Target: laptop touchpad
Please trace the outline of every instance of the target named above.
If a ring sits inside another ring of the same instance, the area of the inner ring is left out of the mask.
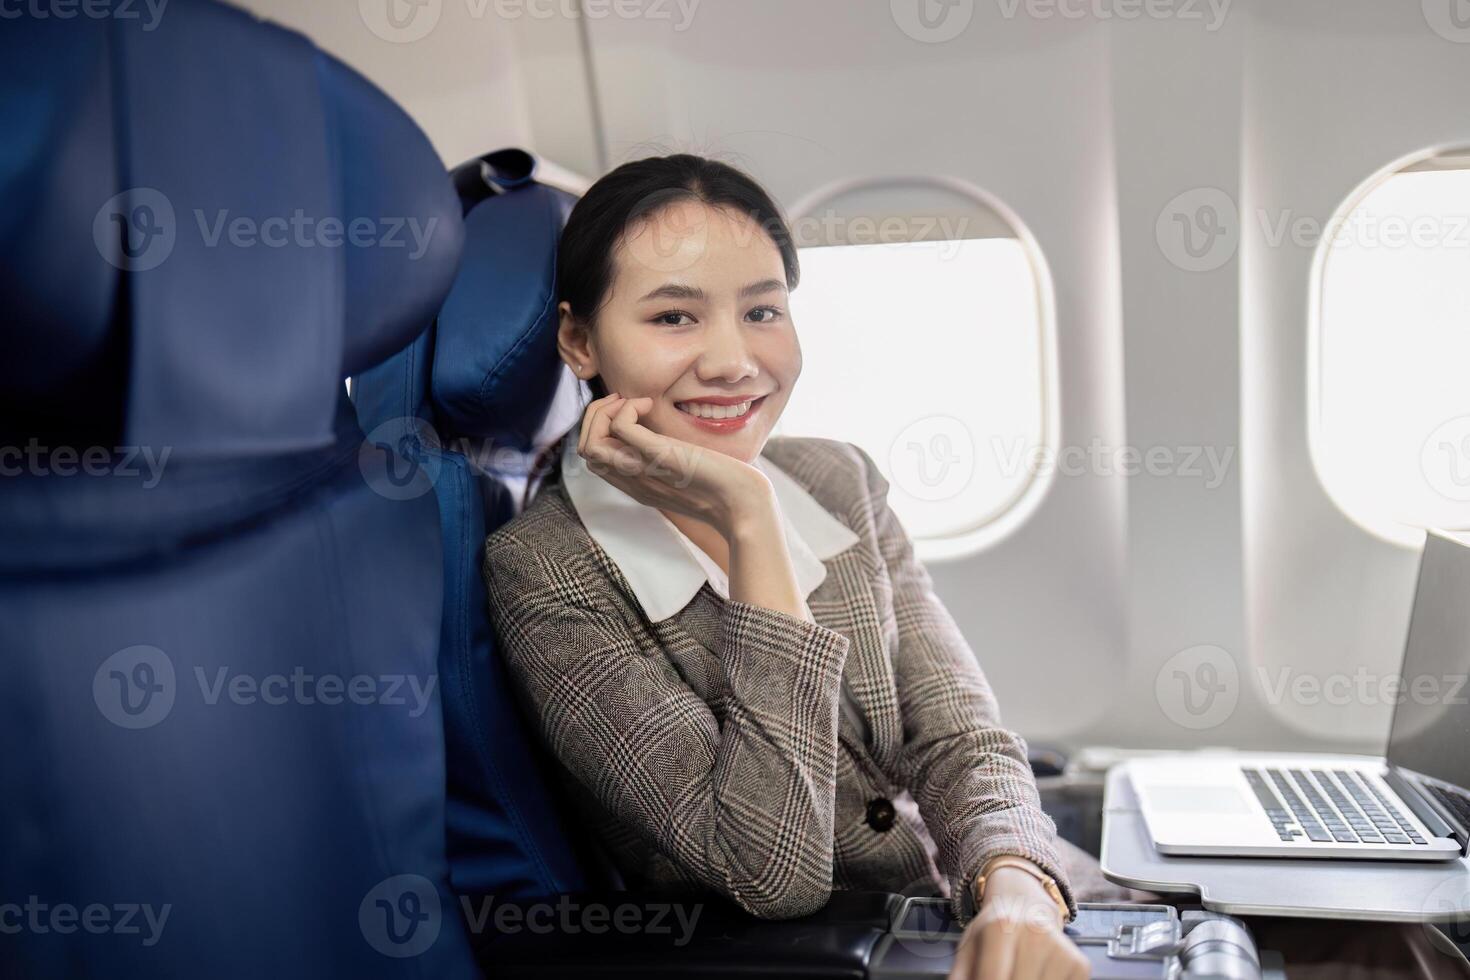
[[[1248,812],[1245,799],[1235,788],[1225,785],[1157,785],[1146,786],[1144,792],[1151,806],[1162,812],[1209,812],[1217,814],[1234,814]]]

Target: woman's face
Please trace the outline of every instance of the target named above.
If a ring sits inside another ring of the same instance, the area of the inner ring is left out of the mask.
[[[715,450],[749,463],[757,459],[801,372],[801,352],[790,317],[782,256],[771,238],[748,215],[690,200],[670,204],[629,227],[613,257],[613,275],[608,294],[591,330],[585,332],[572,318],[566,303],[561,303],[561,347],[564,359],[592,367],[582,375],[600,374],[607,390],[629,398],[652,397],[654,407],[639,421],[659,434]]]

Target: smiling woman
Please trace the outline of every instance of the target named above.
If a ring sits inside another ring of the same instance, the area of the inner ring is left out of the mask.
[[[1061,931],[1076,902],[1054,824],[1042,810],[1022,739],[1006,729],[976,657],[942,603],[888,499],[888,484],[867,452],[846,441],[771,435],[802,373],[802,353],[788,304],[799,270],[791,235],[774,202],[749,176],[718,162],[684,155],[627,163],[593,185],[568,218],[558,261],[560,356],[595,394],[534,501],[486,540],[485,569],[491,611],[507,664],[573,794],[630,882],[662,889],[715,891],[763,918],[799,917],[825,905],[834,889],[946,893],[966,932],[954,976],[1068,978],[1086,975],[1086,961]]]

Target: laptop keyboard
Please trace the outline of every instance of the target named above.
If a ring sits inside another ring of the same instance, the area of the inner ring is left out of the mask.
[[[1242,768],[1242,772],[1283,841],[1294,841],[1304,834],[1309,841],[1348,843],[1426,845],[1425,839],[1396,805],[1372,783],[1351,770]]]
[[[1458,819],[1463,826],[1470,828],[1470,801],[1460,794],[1443,789],[1427,782],[1419,784],[1429,790],[1441,804]]]

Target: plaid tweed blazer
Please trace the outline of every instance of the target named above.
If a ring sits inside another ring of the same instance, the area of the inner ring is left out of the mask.
[[[706,582],[679,614],[651,624],[617,566],[588,534],[556,472],[522,513],[487,537],[484,562],[491,617],[505,662],[581,810],[629,883],[671,891],[716,890],[758,917],[792,918],[823,907],[834,888],[948,893],[956,918],[964,922],[975,913],[969,883],[986,861],[998,854],[1024,855],[1054,876],[1075,912],[1074,898],[1055,846],[1055,825],[1041,809],[1022,738],[1001,727],[995,699],[969,645],[932,589],[931,580],[886,499],[888,485],[867,453],[850,443],[817,438],[772,437],[762,453],[860,537],[858,543],[824,562],[829,574],[806,600],[816,623],[719,595]],[[844,684],[861,718],[840,709]]]

